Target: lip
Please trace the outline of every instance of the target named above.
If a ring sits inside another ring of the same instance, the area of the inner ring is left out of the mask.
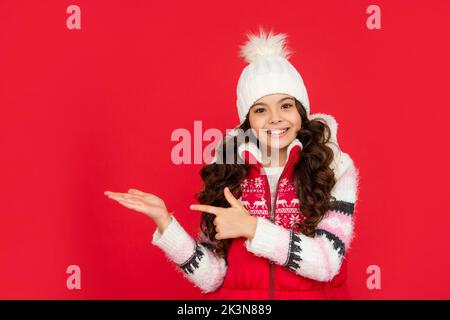
[[[271,137],[274,138],[282,138],[288,134],[290,127],[286,127],[288,128],[273,129],[269,129],[265,130],[266,134]],[[274,131],[277,130],[286,130],[281,134],[274,134],[268,132],[270,131]]]

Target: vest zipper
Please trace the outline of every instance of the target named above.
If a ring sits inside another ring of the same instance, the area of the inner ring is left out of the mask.
[[[276,187],[274,202],[273,206],[272,207],[269,182],[267,176],[267,174],[264,174],[266,182],[266,198],[268,197],[269,201],[268,202],[269,205],[270,219],[271,222],[274,222],[274,210],[276,207],[278,192],[279,183],[285,174],[287,170],[289,163],[290,165],[291,158],[289,158],[277,182]],[[274,262],[271,260],[269,260],[270,280],[270,300],[273,300],[273,296],[274,270],[274,265],[273,267]]]

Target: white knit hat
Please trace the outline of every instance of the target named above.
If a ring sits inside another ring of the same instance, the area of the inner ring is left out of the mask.
[[[238,81],[237,88],[237,104],[238,112],[241,123],[245,120],[247,114],[253,104],[259,99],[264,96],[277,93],[282,94],[288,94],[300,101],[305,108],[308,116],[310,112],[309,102],[306,88],[303,81],[302,77],[292,64],[287,60],[292,53],[286,47],[286,34],[273,34],[271,30],[268,35],[260,28],[260,35],[247,34],[248,39],[247,43],[241,47],[240,56],[244,58],[249,64],[243,70]]]

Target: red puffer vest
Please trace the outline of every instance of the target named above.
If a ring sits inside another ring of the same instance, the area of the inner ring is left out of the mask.
[[[267,259],[255,255],[247,250],[244,243],[246,238],[237,238],[232,241],[228,254],[228,270],[222,286],[214,292],[206,294],[206,299],[244,300],[251,299],[299,300],[308,299],[350,299],[345,283],[347,270],[347,263],[345,258],[339,273],[329,282],[321,282],[298,275],[292,271]],[[301,154],[301,147],[297,138],[289,147],[287,161],[278,183],[274,208],[271,208],[270,186],[262,165],[255,156],[255,151],[247,150],[243,151],[242,155],[250,169],[250,173],[241,184],[242,194],[240,200],[249,213],[253,215],[263,217],[288,229],[298,230],[297,222],[302,222],[305,218],[300,211],[300,203],[293,184],[292,177],[295,164],[299,161]]]

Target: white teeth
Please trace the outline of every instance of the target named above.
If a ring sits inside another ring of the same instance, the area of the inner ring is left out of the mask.
[[[274,130],[268,130],[267,133],[271,135],[280,135],[286,132],[289,129],[278,130],[280,129],[276,129]]]

